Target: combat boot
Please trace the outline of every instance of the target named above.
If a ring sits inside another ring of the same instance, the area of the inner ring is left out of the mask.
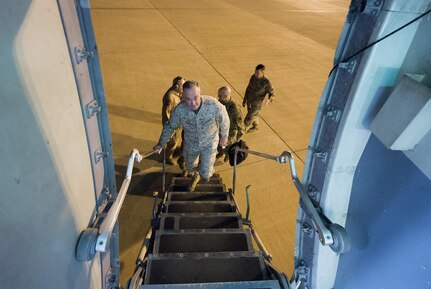
[[[188,173],[187,170],[183,169],[185,170],[182,170],[181,175],[181,177],[188,177]]]
[[[181,155],[178,160],[178,163],[179,167],[182,171],[186,171],[187,169],[186,170],[186,165],[183,157]]]
[[[190,184],[189,191],[191,192],[195,191],[196,187],[199,182],[201,178],[199,174],[194,174],[192,178],[192,183]]]

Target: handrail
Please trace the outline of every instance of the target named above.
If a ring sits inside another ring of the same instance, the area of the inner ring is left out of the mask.
[[[297,175],[293,156],[290,152],[286,151],[282,152],[279,156],[272,155],[246,149],[242,149],[236,146],[234,153],[233,183],[233,194],[235,193],[236,183],[237,152],[243,152],[254,155],[259,156],[263,158],[274,160],[279,163],[282,164],[289,162],[291,175],[293,182],[299,193],[302,201],[305,206],[308,213],[309,213],[317,231],[321,244],[327,246],[334,244],[334,240],[333,236],[331,232],[325,225],[321,217],[315,207],[313,203],[308,195],[305,191],[303,186]]]
[[[272,256],[268,251],[261,240],[259,236],[253,227],[250,226],[250,231],[252,235],[255,240],[256,243],[263,254],[264,258],[270,262],[272,261]]]
[[[148,250],[150,241],[152,237],[153,232],[152,227],[149,227],[145,238],[140,250],[139,255],[137,261],[138,266],[139,264],[143,263]]]
[[[134,162],[139,163],[143,159],[160,152],[158,150],[154,150],[145,154],[141,155],[137,149],[133,149],[130,155],[128,162],[125,178],[119,191],[116,199],[109,210],[107,215],[103,221],[100,227],[95,249],[98,252],[105,252],[106,250],[107,244],[117,220],[128,189],[131,181]],[[165,169],[164,165],[166,160],[163,157],[163,191],[165,190],[164,185],[165,187]]]

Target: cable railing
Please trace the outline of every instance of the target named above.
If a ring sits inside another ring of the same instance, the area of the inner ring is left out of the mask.
[[[81,233],[76,249],[76,258],[81,261],[88,261],[92,259],[97,252],[106,252],[112,232],[117,222],[118,216],[122,206],[129,187],[131,182],[134,163],[139,163],[144,159],[161,152],[160,150],[154,150],[142,155],[137,149],[133,149],[129,158],[125,177],[115,200],[109,209],[99,228],[88,228]],[[165,151],[163,148],[162,185],[163,194],[165,193],[166,185],[166,175],[165,171],[166,167],[165,158]]]
[[[235,194],[236,187],[237,167],[237,156],[238,152],[242,152],[258,156],[267,159],[273,160],[281,164],[289,163],[290,167],[291,177],[294,184],[300,195],[300,199],[305,207],[306,212],[308,213],[319,236],[319,239],[322,245],[330,247],[335,253],[343,253],[350,250],[350,240],[344,227],[338,224],[331,222],[323,213],[321,208],[315,206],[305,190],[303,185],[297,176],[295,164],[293,156],[290,152],[286,151],[282,152],[279,156],[273,155],[236,147],[234,153],[233,181],[232,186],[233,194]]]

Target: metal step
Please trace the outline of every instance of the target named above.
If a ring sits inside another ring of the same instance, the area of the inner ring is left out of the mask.
[[[243,225],[241,217],[239,213],[187,213],[180,214],[170,213],[166,213],[161,215],[160,230],[168,229],[169,230],[197,229],[201,229],[236,228],[242,228]]]
[[[223,253],[194,253],[162,254],[149,254],[148,258],[147,269],[144,284],[175,284],[198,283],[221,282],[256,281],[268,279],[268,273],[262,255],[257,252],[225,252]]]
[[[175,284],[153,285],[141,285],[138,289],[281,289],[279,282],[276,280],[264,280],[262,281],[253,281],[231,282],[224,282],[222,283],[218,282],[210,283],[188,284]]]
[[[226,188],[224,184],[204,184],[198,183],[195,189],[195,192],[226,192]],[[169,191],[174,192],[185,192],[189,191],[189,185],[187,184],[182,184],[178,185],[174,184],[170,184]]]
[[[217,252],[240,251],[253,251],[251,235],[249,230],[235,229],[217,229],[213,230],[198,230],[176,231],[157,231],[156,233],[153,253],[182,253],[205,252]]]
[[[216,212],[235,212],[235,206],[234,202],[228,201],[170,201],[165,203],[166,209],[165,213],[200,213],[209,212],[207,213]]]
[[[170,192],[172,193],[168,193],[168,201],[230,201],[230,193],[226,192],[174,192]]]
[[[171,183],[175,185],[186,185],[190,183],[191,182],[191,178],[189,177],[173,177]],[[211,184],[222,184],[222,179],[217,177],[211,177],[208,183]]]

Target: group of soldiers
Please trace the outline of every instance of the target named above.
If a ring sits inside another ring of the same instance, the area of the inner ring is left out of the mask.
[[[243,99],[242,106],[247,108],[247,114],[243,122],[241,106],[231,98],[231,88],[224,86],[218,90],[218,100],[210,96],[201,95],[199,83],[193,80],[186,81],[182,76],[174,77],[172,85],[163,96],[162,117],[163,129],[159,140],[154,149],[160,152],[165,146],[166,162],[172,165],[179,165],[183,172],[184,176],[191,175],[192,179],[189,191],[194,191],[199,181],[208,182],[214,171],[214,164],[217,158],[225,163],[229,158],[227,148],[240,140],[245,133],[258,130],[258,118],[260,109],[267,103],[274,101],[274,90],[271,83],[264,73],[266,67],[260,63],[251,77]]]

